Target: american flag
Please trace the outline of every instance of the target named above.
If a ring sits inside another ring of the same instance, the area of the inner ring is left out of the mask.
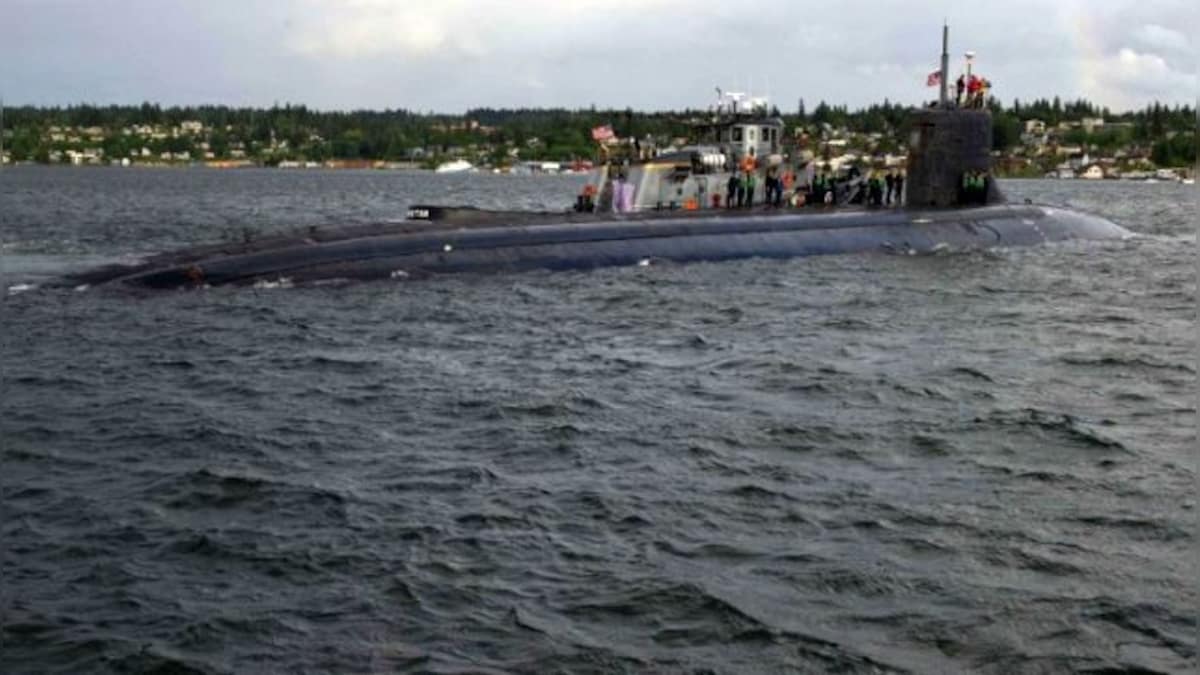
[[[611,126],[609,125],[602,126],[596,127],[591,130],[592,139],[596,141],[601,142],[612,139],[615,135]]]
[[[930,73],[927,77],[927,87],[935,87],[940,85],[941,81],[941,71],[937,70]]]

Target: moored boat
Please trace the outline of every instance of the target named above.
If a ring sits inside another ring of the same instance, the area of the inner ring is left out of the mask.
[[[459,159],[443,163],[436,167],[435,173],[460,173],[473,172],[477,171],[476,167],[466,160]]]

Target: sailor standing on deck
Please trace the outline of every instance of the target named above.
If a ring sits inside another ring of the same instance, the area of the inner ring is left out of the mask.
[[[778,166],[771,165],[767,167],[765,183],[765,203],[769,206],[778,206],[779,203],[776,195],[781,192]]]
[[[972,74],[967,81],[967,87],[968,107],[973,108],[982,108],[982,79],[976,75]]]
[[[754,191],[756,187],[756,177],[755,173],[757,164],[754,154],[754,149],[750,148],[749,153],[741,160],[741,169],[744,175],[745,195],[745,199],[744,204],[739,198],[739,206],[751,207],[753,203]]]

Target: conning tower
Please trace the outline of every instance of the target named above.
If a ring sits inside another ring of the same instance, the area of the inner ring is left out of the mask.
[[[907,166],[906,203],[913,207],[952,207],[964,205],[962,183],[964,174],[979,172],[985,174],[987,187],[986,204],[1000,203],[1004,200],[991,173],[992,119],[989,110],[960,108],[948,98],[948,27],[943,27],[943,48],[940,77],[941,91],[940,100],[935,107],[914,110],[911,116],[911,128]]]

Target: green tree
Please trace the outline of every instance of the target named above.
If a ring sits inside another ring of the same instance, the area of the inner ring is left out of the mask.
[[[1021,120],[1006,112],[1001,111],[993,114],[992,120],[993,124],[993,150],[1007,150],[1018,143],[1022,130]]]

